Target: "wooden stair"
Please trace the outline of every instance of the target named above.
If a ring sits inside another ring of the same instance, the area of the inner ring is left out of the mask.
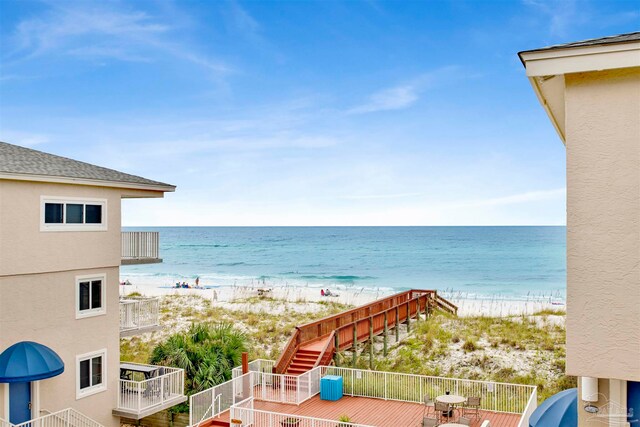
[[[289,375],[299,375],[304,373],[312,369],[321,353],[319,350],[314,350],[310,349],[300,348],[296,352],[290,364],[287,368],[286,373]]]
[[[433,290],[419,290],[415,289],[398,293],[347,311],[296,327],[294,331],[273,369],[274,373],[296,376],[303,374],[318,365],[327,365],[332,363],[332,358],[335,352],[351,348],[360,343],[373,340],[374,336],[388,333],[388,329],[394,328],[397,333],[400,324],[405,323],[408,329],[411,322],[420,320],[423,314],[426,319],[433,310],[440,310],[457,315],[457,307]]]

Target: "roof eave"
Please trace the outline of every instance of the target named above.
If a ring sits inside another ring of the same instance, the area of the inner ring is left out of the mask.
[[[24,181],[46,182],[53,183],[94,186],[126,189],[147,191],[164,193],[167,192],[175,192],[176,186],[161,183],[155,184],[149,184],[113,181],[84,178],[79,178],[43,175],[12,173],[0,172],[0,179]]]
[[[590,46],[549,48],[519,52],[518,55],[526,70],[526,74],[541,104],[547,113],[562,142],[566,144],[564,124],[564,75],[572,73],[589,72],[627,68],[640,67],[640,41],[629,41],[631,42],[612,43]]]

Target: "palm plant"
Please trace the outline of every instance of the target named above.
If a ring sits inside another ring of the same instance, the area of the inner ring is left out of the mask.
[[[234,366],[238,366],[241,362],[242,353],[247,350],[247,336],[229,323],[193,323],[187,331],[171,335],[165,342],[156,346],[151,354],[150,363],[181,368],[185,370],[186,378],[185,386],[188,395],[211,387],[231,379],[231,371]]]

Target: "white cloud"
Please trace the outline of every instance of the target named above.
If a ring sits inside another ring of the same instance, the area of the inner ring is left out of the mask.
[[[557,189],[534,191],[527,192],[506,196],[482,199],[477,199],[458,202],[453,204],[447,205],[448,208],[460,207],[482,207],[508,205],[556,199],[566,197],[566,188],[559,188]]]
[[[169,24],[164,22],[169,20],[143,12],[122,7],[116,7],[114,3],[94,2],[68,3],[51,3],[51,8],[44,14],[38,17],[26,19],[18,24],[14,33],[6,42],[3,54],[5,66],[48,55],[71,55],[77,58],[93,59],[98,58],[125,61],[150,61],[170,57],[202,66],[217,73],[225,73],[231,71],[230,67],[218,59],[207,56],[197,51],[187,43],[180,43],[176,34],[180,26],[175,20]]]
[[[396,110],[408,107],[415,103],[418,99],[418,90],[417,86],[407,85],[385,89],[371,95],[368,101],[364,104],[355,107],[348,110],[348,114],[360,114],[381,111]]]
[[[419,98],[421,93],[437,82],[443,83],[445,79],[458,78],[457,67],[453,66],[446,66],[421,75],[406,83],[380,90],[375,92],[369,96],[367,101],[361,104],[351,108],[346,111],[347,114],[362,114],[383,111],[398,110],[407,108],[413,105]]]

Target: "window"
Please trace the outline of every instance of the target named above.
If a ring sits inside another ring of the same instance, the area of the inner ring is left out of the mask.
[[[76,319],[106,314],[106,275],[102,275],[80,276],[76,277]]]
[[[106,219],[106,200],[102,199],[81,199],[67,198],[63,199],[54,197],[42,197],[42,216],[41,231],[103,231],[107,230]]]
[[[76,382],[77,384],[76,397],[80,398],[106,390],[106,348],[99,351],[82,355],[76,356]]]

